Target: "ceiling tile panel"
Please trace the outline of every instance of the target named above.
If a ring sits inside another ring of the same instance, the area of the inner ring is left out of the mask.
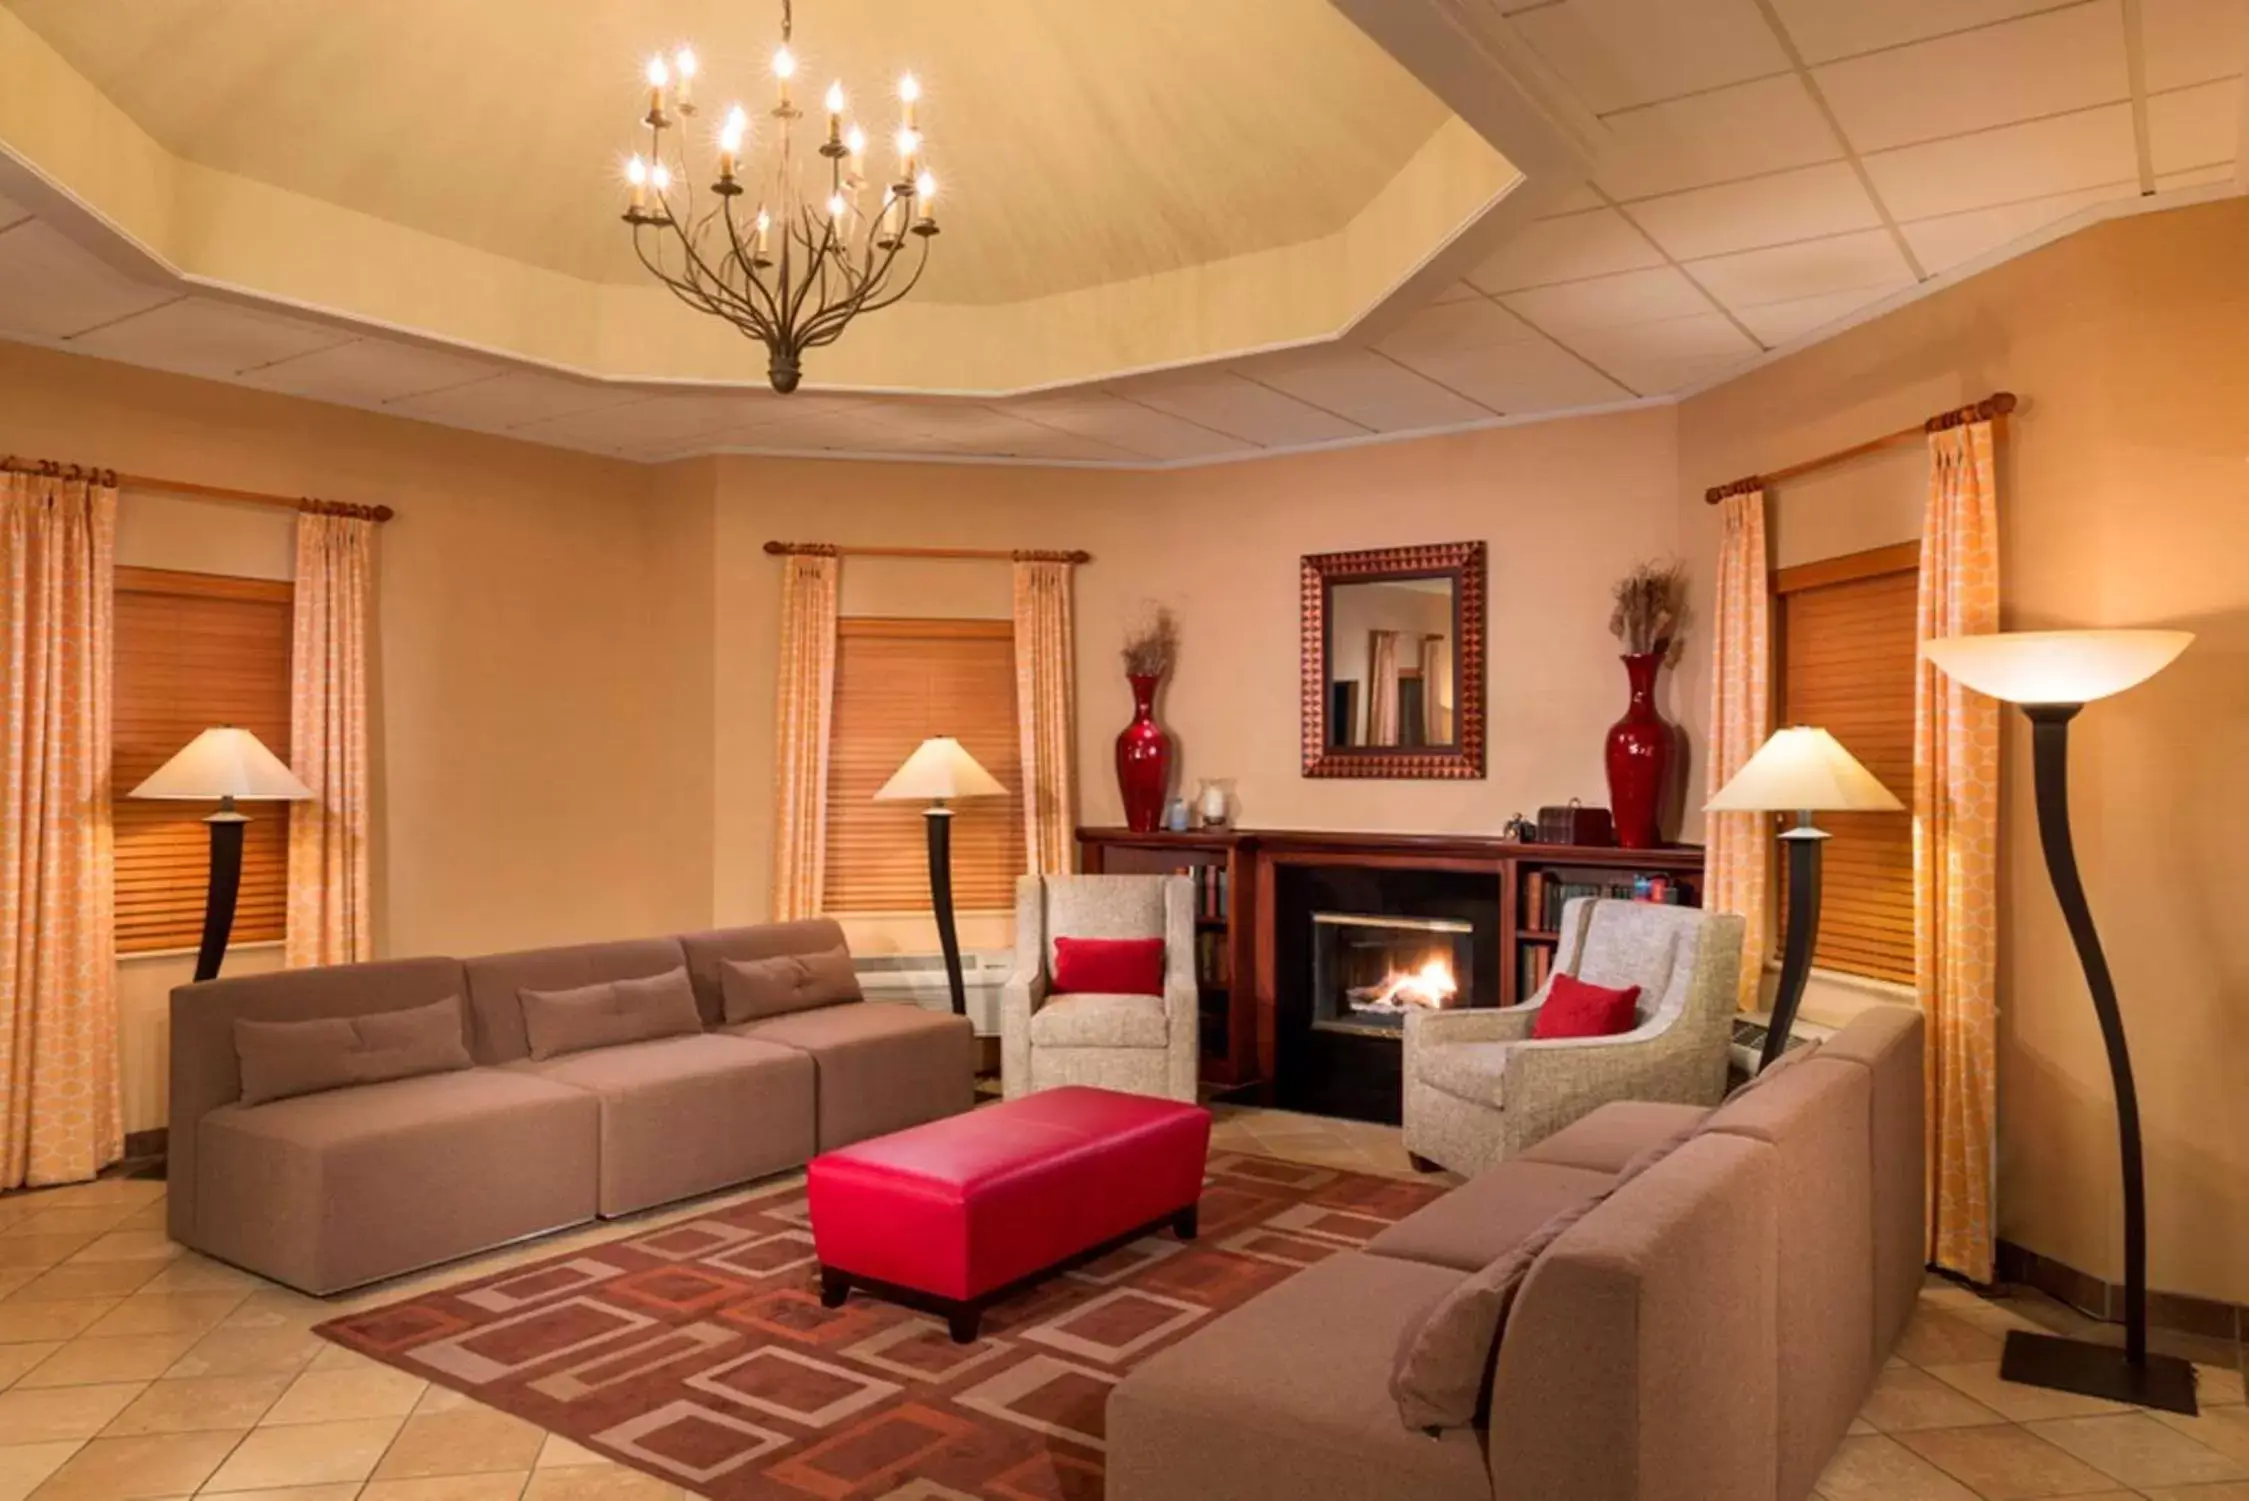
[[[749,425],[764,404],[756,397],[698,394],[647,395],[628,403],[542,419],[512,429],[510,436],[614,452],[683,444]]]
[[[1629,398],[1632,394],[1550,340],[1534,340],[1402,357],[1412,369],[1500,414],[1513,415],[1597,405]]]
[[[1854,149],[1870,152],[2128,99],[2129,91],[2121,0],[2092,0],[2088,3],[1817,68],[1813,75]]]
[[[2236,78],[2153,96],[2148,101],[2148,132],[2154,170],[2160,174],[2175,173],[2232,160],[2237,156],[2242,121],[2241,80]]]
[[[1641,395],[1664,394],[1755,357],[1762,351],[1721,313],[1706,313],[1619,328],[1590,330],[1571,336],[1567,342],[1580,353]]]
[[[1329,441],[1363,434],[1366,430],[1356,423],[1306,404],[1269,387],[1226,371],[1210,370],[1149,378],[1120,387],[1120,395],[1260,447]],[[1469,303],[1440,302],[1414,316],[1442,315],[1449,321],[1456,309],[1466,318],[1475,319],[1475,309],[1491,307],[1479,294]]]
[[[2140,0],[2140,9],[2146,88],[2158,92],[2240,74],[2249,55],[2249,4],[2242,0]]]
[[[1691,5],[1672,0],[1569,0],[1517,16],[1514,23],[1526,39],[1570,84],[1589,108],[1600,114],[1785,71],[1789,65],[1784,51],[1752,0],[1699,0]]]
[[[1868,156],[1865,164],[1879,194],[1897,219],[1919,219],[2135,179],[2138,168],[2130,105],[2120,104]]]
[[[349,404],[374,405],[463,384],[504,372],[503,365],[445,351],[383,339],[361,338],[251,370],[239,377],[244,383],[281,392]]]
[[[42,221],[31,219],[0,233],[0,330],[49,339],[65,338],[175,299],[178,293],[153,287],[124,276]]]
[[[1580,331],[1616,327],[1710,313],[1710,303],[1680,271],[1667,267],[1522,292],[1505,298],[1507,305],[1542,330],[1574,346]]]
[[[1664,264],[1662,254],[1617,210],[1605,207],[1590,212],[1535,221],[1522,227],[1493,255],[1467,275],[1471,283],[1487,292],[1501,292]]]
[[[165,370],[208,377],[227,378],[250,369],[351,341],[354,335],[332,326],[278,315],[205,298],[186,297],[107,325],[73,340],[73,347],[104,357]]]
[[[1838,161],[1754,179],[1640,201],[1630,206],[1631,215],[1665,251],[1682,260],[1756,248],[1879,226],[1880,215],[1856,172],[1847,163]]]
[[[1245,363],[1244,370],[1254,379],[1375,431],[1405,431],[1454,425],[1489,418],[1491,411],[1373,351],[1332,345],[1320,349],[1264,357]]]
[[[31,217],[31,211],[3,195],[0,195],[0,228],[11,226]]]
[[[1541,217],[1559,217],[1604,206],[1604,198],[1590,185],[1580,184],[1564,194],[1549,207]]]
[[[1536,339],[1538,334],[1513,313],[1486,298],[1476,302],[1434,305],[1412,314],[1375,346],[1384,353],[1402,359],[1418,355],[1444,353]]]
[[[647,391],[571,380],[538,372],[520,371],[404,398],[386,405],[388,410],[409,416],[488,431],[500,431],[559,416],[647,400]]]
[[[1886,285],[1870,286],[1740,308],[1737,316],[1766,347],[1778,347],[1823,328],[1915,284],[1908,275]]]
[[[1036,435],[1014,440],[1009,451],[1010,457],[1042,461],[1111,464],[1132,464],[1141,462],[1136,454],[1093,439],[1055,429],[1039,428]]]
[[[1432,303],[1438,303],[1478,299],[1483,295],[1478,288],[1463,280],[1450,283],[1431,298]]]
[[[1911,268],[1886,229],[1864,232],[1691,262],[1687,270],[1731,309],[1823,296],[1872,287],[1891,288],[1914,280]]]
[[[1213,457],[1247,450],[1254,446],[1192,422],[1114,395],[1094,392],[1035,397],[1009,404],[1009,410],[1044,426],[1111,445],[1146,459],[1179,460]]]
[[[1934,275],[1987,254],[2101,202],[2130,197],[2137,192],[2137,181],[2123,181],[2100,187],[2047,196],[1991,208],[1903,223],[1900,228],[1925,269]]]
[[[2057,0],[1773,0],[1775,9],[1803,57],[1812,64],[1961,31],[2052,8]]]
[[[1615,198],[1631,200],[1842,158],[1844,149],[1800,77],[1791,74],[1614,116],[1606,121],[1612,136],[1596,178]]]
[[[2176,173],[2157,175],[2156,182],[2158,192],[2164,192],[2217,185],[2236,186],[2236,163],[2229,161],[2207,167]]]

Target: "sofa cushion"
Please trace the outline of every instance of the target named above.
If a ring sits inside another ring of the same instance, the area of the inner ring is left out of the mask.
[[[213,1110],[197,1123],[194,1245],[210,1254],[317,1295],[410,1271],[594,1217],[597,1102],[578,1091],[509,1070],[474,1068]]]
[[[471,1060],[463,1040],[462,1002],[457,995],[419,1006],[353,1017],[279,1021],[236,1019],[233,1023],[244,1105],[254,1105],[320,1091],[470,1068]]]
[[[1166,1044],[1168,1033],[1164,1001],[1158,996],[1096,993],[1083,993],[1051,998],[1031,1016],[1029,1035],[1034,1045],[1053,1047],[1138,1048],[1162,1049]]]
[[[1424,1501],[1492,1501],[1482,1442],[1469,1430],[1451,1430],[1432,1438],[1401,1425],[1387,1385],[1401,1331],[1462,1280],[1459,1272],[1415,1262],[1339,1251],[1144,1361],[1118,1384],[1108,1403],[1108,1496],[1113,1501],[1158,1501],[1202,1497],[1391,1501],[1405,1495]]]
[[[1706,1106],[1624,1100],[1606,1104],[1521,1152],[1513,1161],[1546,1163],[1615,1174],[1644,1150],[1696,1125],[1710,1113]]]
[[[1459,1099],[1491,1107],[1503,1107],[1503,1081],[1507,1056],[1519,1043],[1504,1041],[1496,1042],[1457,1043],[1418,1047],[1413,1054],[1416,1077],[1423,1083]]]
[[[617,981],[559,991],[524,990],[519,993],[530,1056],[536,1060],[701,1031],[701,1022],[684,967],[644,979]]]
[[[1636,1022],[1636,1010],[1641,992],[1638,985],[1611,987],[1590,984],[1564,972],[1553,974],[1544,1002],[1539,1006],[1531,1034],[1534,1039],[1547,1040],[1615,1036],[1632,1030]]]
[[[815,953],[780,955],[757,959],[720,961],[724,1022],[734,1024],[862,999],[862,992],[847,948],[839,947]]]
[[[1079,994],[1094,993],[1159,996],[1163,993],[1166,956],[1165,940],[1161,936],[1134,938],[1085,938],[1058,936],[1054,941],[1054,958],[1050,990],[1055,994]]]
[[[1538,1257],[1608,1197],[1608,1186],[1564,1205],[1499,1257],[1435,1299],[1421,1318],[1402,1329],[1391,1372],[1390,1390],[1402,1422],[1408,1427],[1431,1431],[1474,1426],[1484,1404],[1486,1381],[1511,1308]]]
[[[473,1023],[472,1054],[482,1063],[505,1063],[530,1056],[520,994],[523,990],[552,991],[573,989],[615,981],[653,977],[681,967],[686,960],[678,940],[661,938],[578,945],[481,956],[463,962]]]
[[[1819,1057],[1864,1067],[1870,1072],[1870,1116],[1874,1237],[1875,1319],[1874,1334],[1877,1360],[1886,1356],[1906,1325],[1917,1302],[1926,1260],[1923,1047],[1926,1022],[1916,1005],[1871,1006],[1822,1043]]]
[[[727,1035],[698,1033],[633,1043],[508,1066],[591,1095],[599,1105],[599,1210],[606,1218],[739,1183],[807,1161],[814,1151],[814,1069],[811,1057],[794,1049]]]
[[[815,1144],[823,1151],[968,1110],[974,1103],[977,1050],[973,1028],[967,1018],[924,1010],[917,1005],[862,1001],[799,1012],[726,1029],[735,1036],[796,1049],[811,1055],[815,1070],[818,1119]]]
[[[1364,1247],[1369,1253],[1422,1261],[1468,1273],[1477,1272],[1502,1257],[1561,1211],[1594,1198],[1612,1185],[1612,1174],[1573,1167],[1533,1162],[1519,1156],[1500,1163],[1378,1234]]]
[[[706,1026],[716,1026],[725,1022],[722,965],[728,961],[749,961],[790,955],[819,953],[849,946],[841,926],[834,918],[814,918],[790,922],[761,924],[684,934],[678,939]]]

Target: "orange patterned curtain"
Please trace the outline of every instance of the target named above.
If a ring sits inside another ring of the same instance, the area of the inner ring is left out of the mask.
[[[300,514],[297,528],[292,646],[292,768],[315,796],[289,810],[289,856],[285,962],[290,967],[358,962],[372,959],[367,689],[366,666],[374,523],[356,517]]]
[[[1394,746],[1400,742],[1400,685],[1398,651],[1399,632],[1392,630],[1369,631],[1368,666],[1368,695],[1366,743],[1375,746]]]
[[[1917,992],[1932,1038],[1926,1073],[1929,1256],[1936,1265],[1982,1283],[1993,1278],[1995,1149],[1996,893],[2000,705],[1969,691],[1922,660],[1917,668],[1914,815]],[[1998,525],[1991,422],[1985,420],[1930,433],[1931,475],[1919,571],[1919,640],[1996,631],[1999,627]]]
[[[1729,496],[1722,504],[1714,630],[1714,663],[1707,791],[1714,796],[1763,745],[1772,732],[1770,598],[1765,532],[1765,495],[1756,490]],[[1745,1011],[1756,1007],[1769,938],[1767,917],[1773,837],[1767,817],[1753,813],[1713,813],[1706,816],[1707,907],[1744,916],[1746,933],[1738,1002]]]
[[[826,794],[836,659],[839,563],[830,553],[794,553],[784,557],[776,725],[776,804],[771,903],[773,921],[788,921],[819,915],[824,884]]]
[[[1065,874],[1072,872],[1076,813],[1074,766],[1074,565],[1068,561],[1018,559],[1013,566],[1014,645],[1028,873]]]
[[[0,473],[0,1189],[87,1180],[122,1155],[109,772],[116,490],[84,479]]]

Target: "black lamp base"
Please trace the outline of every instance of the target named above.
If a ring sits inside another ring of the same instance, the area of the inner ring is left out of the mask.
[[[2009,1331],[1999,1372],[2003,1380],[2193,1416],[2197,1413],[2196,1374],[2191,1363],[2177,1357],[2148,1353],[2142,1363],[2134,1363],[2122,1348],[2018,1330]]]

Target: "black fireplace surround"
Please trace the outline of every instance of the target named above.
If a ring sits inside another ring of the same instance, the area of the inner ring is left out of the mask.
[[[1403,969],[1434,957],[1446,960],[1460,988],[1446,1007],[1497,1005],[1499,997],[1499,896],[1497,874],[1389,867],[1280,864],[1274,874],[1275,1103],[1287,1110],[1397,1124],[1402,1110],[1402,1014],[1367,1002],[1371,965],[1387,956]],[[1410,920],[1410,926],[1385,924],[1383,918]]]

